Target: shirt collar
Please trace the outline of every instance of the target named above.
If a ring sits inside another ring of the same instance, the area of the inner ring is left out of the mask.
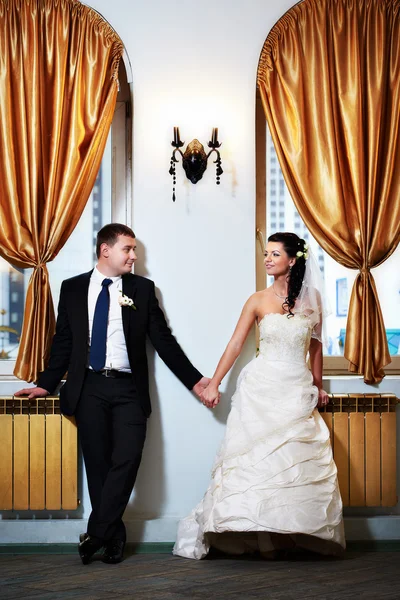
[[[104,275],[98,270],[97,266],[95,266],[91,277],[95,282],[100,284],[101,286],[102,281],[106,278],[111,279],[113,283],[119,282],[122,278],[122,276],[121,275],[114,277],[109,277],[105,275]]]

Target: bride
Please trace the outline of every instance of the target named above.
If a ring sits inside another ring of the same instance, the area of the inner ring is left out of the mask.
[[[214,463],[211,482],[202,500],[189,516],[180,522],[173,554],[198,560],[206,556],[211,546],[230,554],[260,551],[265,558],[276,558],[280,550],[298,546],[326,554],[341,555],[345,547],[341,500],[328,430],[316,407],[328,404],[329,397],[322,387],[322,354],[324,303],[319,269],[304,240],[292,233],[276,233],[268,238],[264,261],[267,273],[275,278],[273,284],[265,290],[253,294],[246,303],[232,337],[202,398],[203,403],[212,409],[219,401],[219,385],[238,357],[254,321],[258,323],[260,335],[259,355],[243,369],[238,379],[224,438]],[[307,365],[308,354],[311,370]]]

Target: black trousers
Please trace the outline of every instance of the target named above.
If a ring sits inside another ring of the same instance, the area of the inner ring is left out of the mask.
[[[130,378],[110,378],[88,371],[85,380],[75,416],[85,465],[92,510],[88,523],[87,534],[107,541],[113,539],[126,540],[126,533],[122,517],[129,500],[136,478],[141,459],[146,433],[147,418],[140,403],[134,383]]]

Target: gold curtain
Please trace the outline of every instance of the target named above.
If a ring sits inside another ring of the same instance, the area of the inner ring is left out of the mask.
[[[76,226],[91,192],[101,161],[114,111],[118,89],[117,74],[123,47],[121,40],[99,14],[75,0],[0,0],[0,255],[10,263],[18,267],[34,269],[27,291],[25,311],[15,375],[28,382],[34,381],[45,366],[54,332],[55,320],[46,264],[55,258]]]
[[[383,367],[391,362],[380,305],[371,269],[384,262],[395,250],[400,238],[400,0],[305,0],[288,11],[275,25],[265,41],[258,68],[258,84],[271,133],[287,185],[299,212],[309,230],[324,250],[338,262],[346,267],[359,270],[351,295],[344,353],[349,362],[349,371],[363,373],[366,384],[379,382],[384,375]]]

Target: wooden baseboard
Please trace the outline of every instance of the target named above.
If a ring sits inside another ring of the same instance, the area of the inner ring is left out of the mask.
[[[54,554],[77,554],[77,544],[66,543],[62,544],[11,544],[0,544],[0,555],[22,555],[43,554],[47,555]],[[400,552],[400,540],[361,540],[357,541],[348,541],[347,546],[347,552]],[[127,543],[126,550],[127,555],[138,554],[171,554],[174,542],[140,542],[138,543]]]

